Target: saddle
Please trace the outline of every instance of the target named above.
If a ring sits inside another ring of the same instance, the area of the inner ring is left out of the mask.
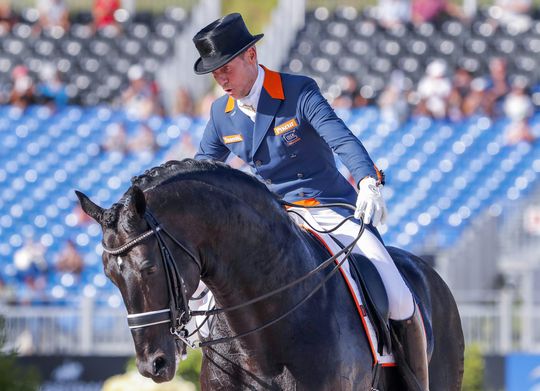
[[[385,345],[389,353],[392,346],[389,321],[389,303],[387,294],[382,280],[375,266],[365,257],[359,254],[351,253],[348,258],[349,262],[349,266],[351,277],[355,280],[363,307],[375,330],[377,338],[377,351],[381,356],[383,353],[383,348]],[[309,239],[328,255],[328,250],[320,238],[311,231],[307,229]],[[333,241],[342,249],[345,247],[338,239],[330,235]]]
[[[362,309],[373,327],[377,342],[377,353],[382,357],[384,348],[386,354],[392,354],[393,350],[393,342],[395,337],[391,331],[391,326],[389,316],[389,303],[387,293],[381,278],[376,268],[370,260],[361,254],[351,253],[348,258],[350,274],[358,288],[358,294],[362,303]],[[323,254],[330,255],[330,251],[324,239],[311,230],[305,229],[306,235]],[[407,264],[407,260],[411,255],[403,250],[391,247],[387,247],[392,258],[397,264]],[[431,322],[424,322],[425,331],[427,340],[428,356],[430,358],[433,351],[433,332]],[[422,304],[427,297],[420,297],[412,290],[413,297],[418,305],[423,319],[430,319],[430,315]],[[345,246],[338,239],[331,235],[327,235],[339,248],[343,249]],[[366,328],[367,337],[370,338],[369,333]],[[406,283],[408,284],[407,279],[403,276]]]

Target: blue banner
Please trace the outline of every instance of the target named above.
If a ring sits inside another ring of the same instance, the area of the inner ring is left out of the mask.
[[[506,391],[540,391],[540,355],[526,354],[509,354],[506,359]]]

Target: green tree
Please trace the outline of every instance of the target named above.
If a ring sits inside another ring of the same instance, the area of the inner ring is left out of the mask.
[[[484,362],[480,347],[477,345],[469,345],[465,351],[465,365],[463,381],[462,391],[483,391],[484,366]]]
[[[0,390],[19,391],[34,391],[38,389],[40,383],[38,374],[35,370],[21,367],[17,364],[17,356],[15,352],[4,352],[4,347],[6,338],[5,333],[5,322],[4,318],[0,317]]]
[[[176,374],[180,376],[184,379],[191,382],[200,390],[200,383],[199,379],[202,362],[202,351],[199,349],[195,350],[188,350],[188,355],[185,361],[181,361]]]

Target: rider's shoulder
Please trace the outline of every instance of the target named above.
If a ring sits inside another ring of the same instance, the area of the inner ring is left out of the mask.
[[[318,88],[315,80],[309,76],[293,74],[285,73],[281,73],[283,85],[286,90],[291,88],[300,91],[305,89],[309,87],[314,88]]]

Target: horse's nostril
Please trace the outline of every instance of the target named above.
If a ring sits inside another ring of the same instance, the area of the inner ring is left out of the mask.
[[[161,356],[160,356],[156,358],[153,363],[153,367],[154,375],[159,375],[163,369],[164,369],[166,364],[166,360],[165,357]]]

